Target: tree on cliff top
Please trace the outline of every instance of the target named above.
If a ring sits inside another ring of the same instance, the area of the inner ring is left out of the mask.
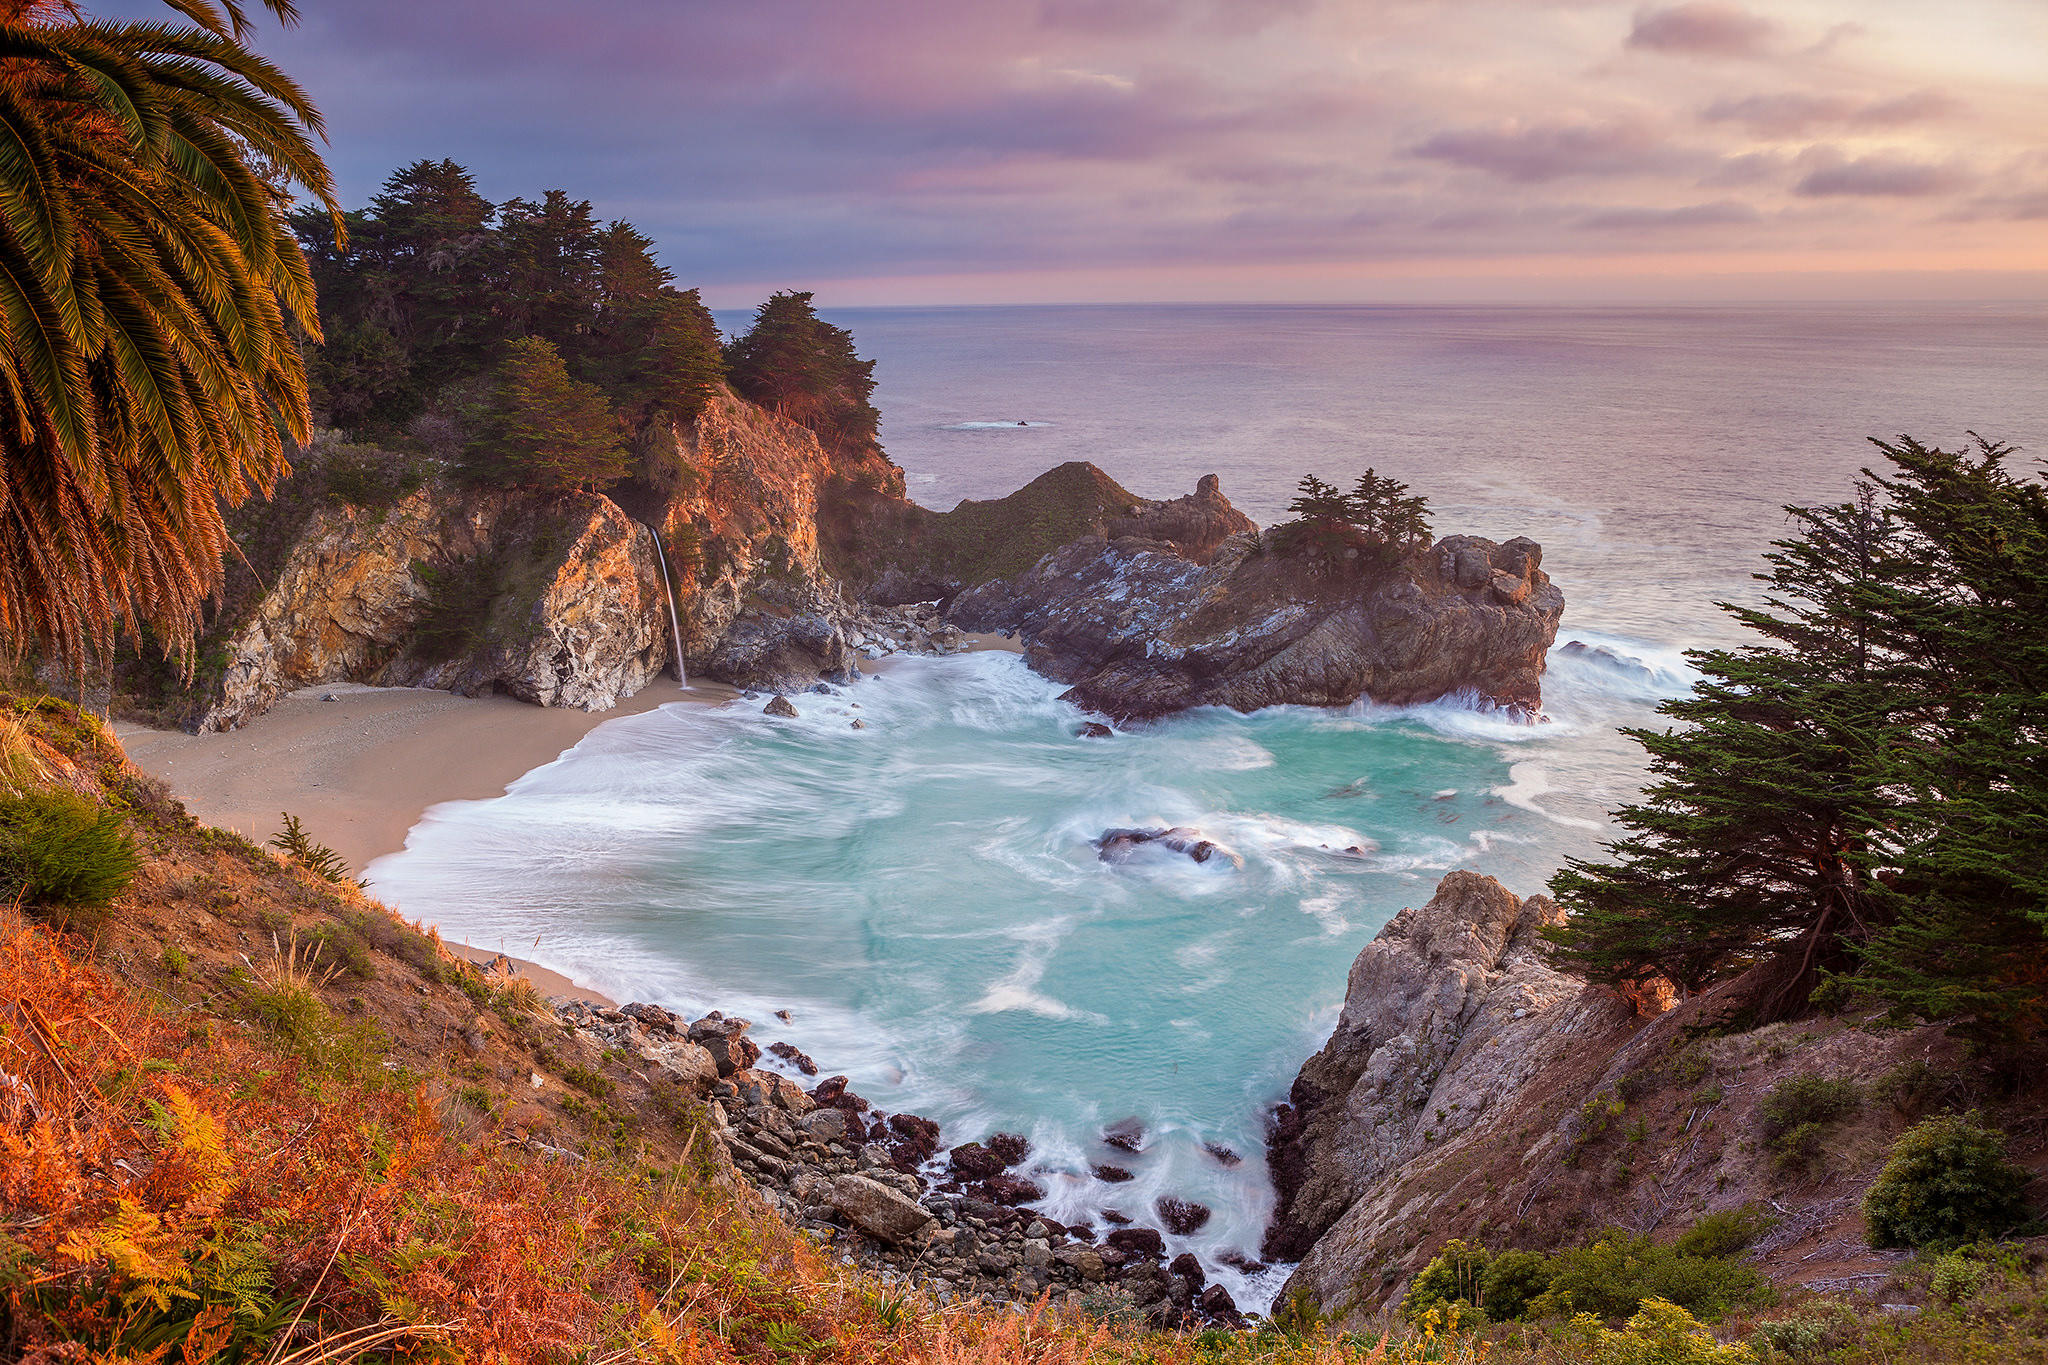
[[[1407,485],[1367,469],[1347,493],[1313,475],[1304,475],[1288,509],[1296,519],[1275,528],[1282,549],[1306,554],[1330,569],[1348,560],[1388,565],[1430,541],[1427,499],[1408,493]]]
[[[2048,490],[2005,469],[2008,449],[1980,441],[1969,453],[1947,453],[1907,439],[1880,444],[1891,472],[1871,473],[1855,503],[1789,510],[1801,532],[1770,555],[1763,608],[1724,607],[1762,642],[1692,655],[1703,681],[1662,709],[1685,728],[1629,731],[1649,752],[1653,784],[1615,819],[1630,831],[1602,861],[1573,861],[1551,884],[1573,918],[1553,936],[1592,979],[1616,983],[1662,976],[1690,988],[1753,970],[1747,1009],[1757,1022],[1797,1014],[1826,975],[1923,1017],[1970,1019],[1981,1031],[2011,1035],[2036,1031],[2048,1015],[2048,877],[2037,852],[2048,845]]]
[[[465,457],[464,474],[474,481],[555,492],[605,486],[624,476],[628,466],[621,426],[600,389],[571,377],[559,352],[544,338],[524,337],[507,344],[491,403],[478,420],[479,436]]]
[[[817,318],[809,292],[779,291],[758,308],[750,330],[729,344],[726,353],[730,382],[741,395],[810,428],[827,448],[843,454],[857,454],[875,447],[880,415],[871,402],[874,362],[859,359],[851,333]]]

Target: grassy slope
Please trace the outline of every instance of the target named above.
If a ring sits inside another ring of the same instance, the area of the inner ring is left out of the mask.
[[[1379,1346],[1300,1333],[1153,1335],[1098,1320],[933,1305],[845,1268],[770,1216],[729,1174],[698,1116],[630,1058],[584,1051],[519,991],[494,984],[364,897],[193,820],[126,760],[98,722],[32,693],[5,697],[0,722],[0,781],[15,789],[67,786],[124,810],[144,855],[138,879],[105,913],[67,922],[0,909],[0,1358],[185,1362],[342,1359],[353,1353],[507,1361],[1330,1362],[1349,1360],[1683,1360],[1631,1354],[1642,1341],[1589,1328],[1495,1329],[1497,1340],[1413,1335]],[[1928,1304],[1913,1318],[1825,1300],[1786,1307],[1838,1361],[2044,1359],[2048,1314],[2040,1268],[2019,1259],[1926,1284],[1935,1267],[1915,1269],[1880,1297]]]

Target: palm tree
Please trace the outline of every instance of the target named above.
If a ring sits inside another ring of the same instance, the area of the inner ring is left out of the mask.
[[[318,341],[313,282],[284,217],[295,185],[339,213],[317,146],[322,120],[302,89],[247,46],[248,16],[239,0],[164,0],[181,21],[115,23],[87,18],[71,0],[0,0],[0,638],[16,649],[41,648],[76,669],[125,633],[187,660],[207,602],[218,590],[228,543],[221,508],[270,489],[285,467],[282,439],[308,440],[311,420],[297,334]],[[263,0],[283,23],[297,20],[292,0]]]

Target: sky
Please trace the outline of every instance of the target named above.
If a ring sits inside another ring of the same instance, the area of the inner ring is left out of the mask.
[[[1367,301],[1709,298],[2048,298],[2048,0],[1704,0],[1652,5],[1576,0],[303,0],[299,28],[263,27],[256,42],[309,88],[327,116],[331,161],[346,203],[359,206],[397,164],[452,156],[495,201],[560,187],[650,234],[671,269],[715,306],[745,306],[778,287],[814,288],[825,305],[1158,300]],[[113,0],[95,12],[161,15],[152,0]]]

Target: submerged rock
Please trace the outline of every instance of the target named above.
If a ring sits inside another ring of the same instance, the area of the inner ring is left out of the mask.
[[[1212,1212],[1208,1207],[1199,1203],[1172,1196],[1165,1196],[1156,1201],[1155,1210],[1168,1230],[1176,1235],[1186,1236],[1196,1232],[1210,1221]]]
[[[1100,860],[1120,864],[1141,848],[1154,845],[1184,854],[1199,865],[1218,859],[1241,869],[1245,863],[1240,855],[1201,836],[1199,831],[1184,827],[1166,828],[1122,828],[1105,831],[1096,841]]]
[[[1111,1124],[1102,1132],[1101,1139],[1105,1144],[1135,1154],[1143,1149],[1146,1128],[1141,1119],[1129,1117]]]

